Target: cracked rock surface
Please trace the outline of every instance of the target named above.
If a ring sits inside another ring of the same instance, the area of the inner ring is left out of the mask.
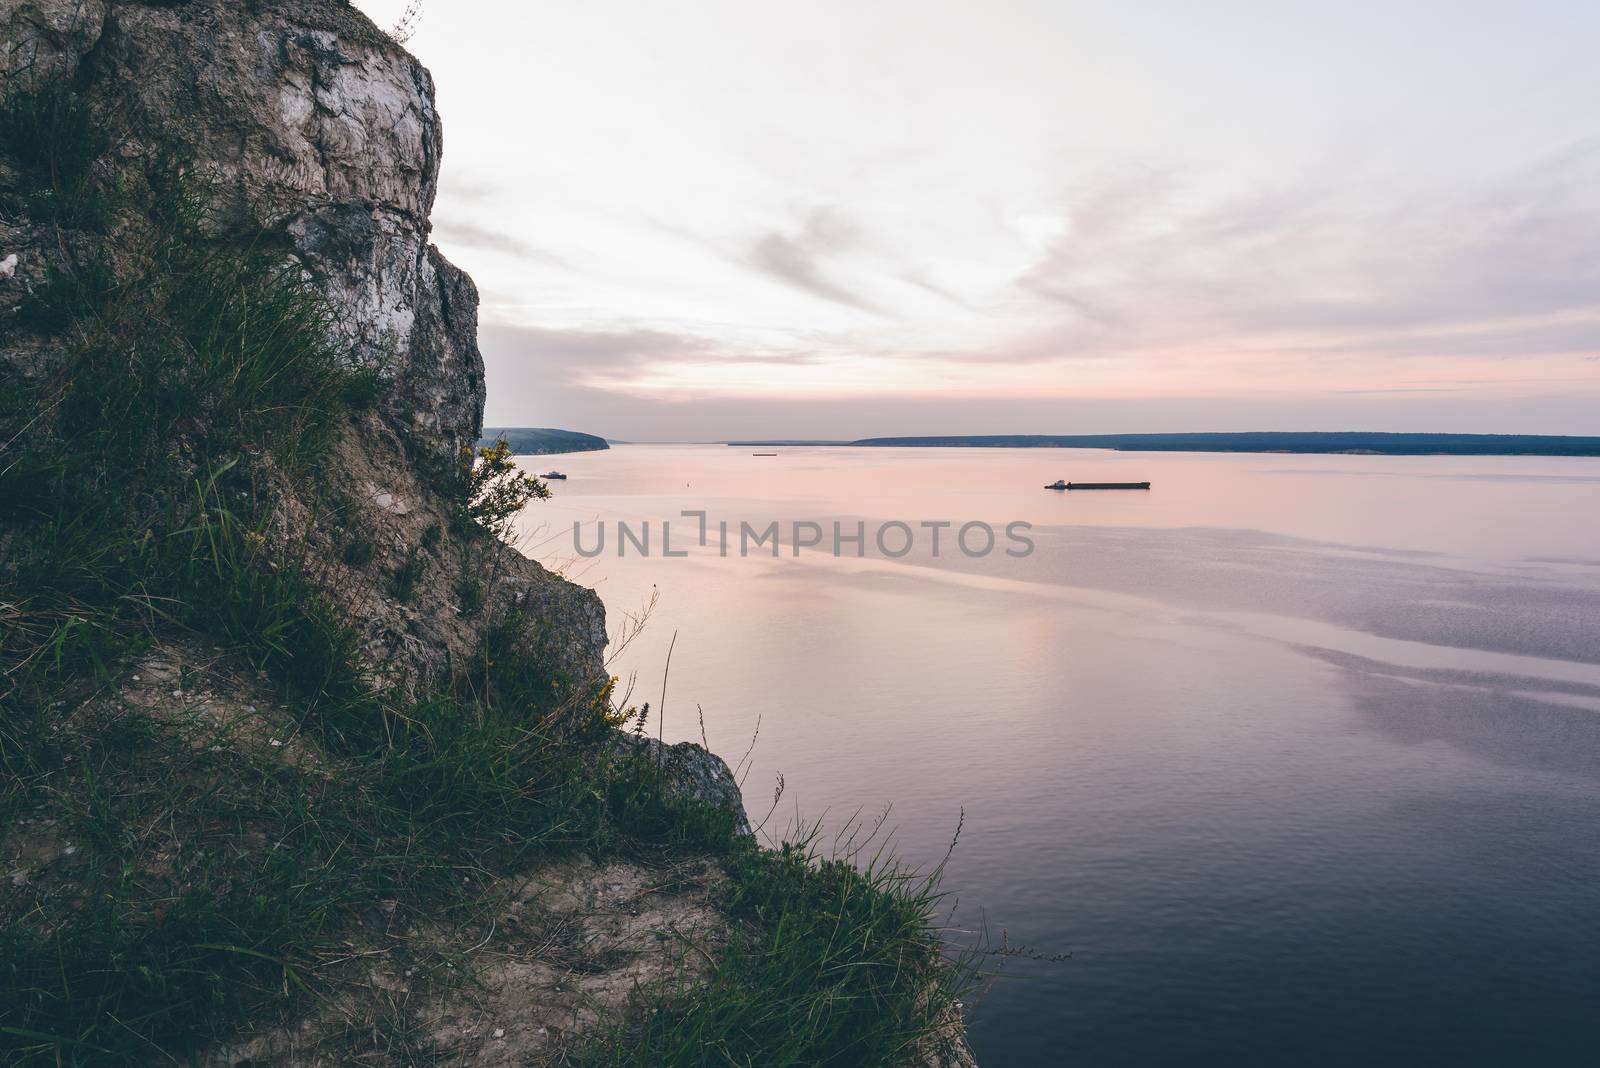
[[[434,684],[478,652],[485,620],[516,612],[526,620],[528,642],[550,651],[561,674],[576,681],[604,677],[605,615],[599,598],[507,548],[456,537],[450,529],[450,502],[442,492],[464,447],[480,437],[486,383],[477,337],[477,288],[428,240],[443,140],[431,76],[420,63],[347,4],[336,0],[187,0],[181,3],[120,0],[1,0],[3,94],[66,79],[112,142],[95,167],[106,184],[168,153],[205,180],[217,228],[233,218],[264,229],[329,300],[342,350],[351,366],[376,369],[383,385],[374,411],[357,416],[320,471],[352,508],[337,520],[304,488],[283,483],[274,532],[285,544],[303,538],[321,562],[320,578],[336,602],[349,605],[375,667],[408,689]],[[116,224],[106,234],[60,234],[48,223],[0,214],[0,305],[0,375],[45,375],[72,349],[71,329],[15,328],[6,320],[66,262],[63,249],[75,243],[115,250]],[[402,603],[391,594],[392,575],[421,560],[414,596]],[[483,587],[484,610],[470,619],[459,593],[464,586]],[[19,431],[0,418],[0,442]],[[11,171],[0,157],[0,185]],[[351,542],[365,546],[350,563]]]

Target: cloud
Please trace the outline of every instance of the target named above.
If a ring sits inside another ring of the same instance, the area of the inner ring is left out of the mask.
[[[1364,389],[1342,389],[1330,391],[1336,394],[1347,395],[1407,394],[1424,393],[1439,393],[1462,392],[1466,387],[1413,387],[1411,388]]]
[[[900,274],[900,279],[908,284],[938,297],[969,312],[981,313],[982,309],[947,288],[932,281],[915,271],[905,271]]]
[[[874,315],[884,315],[883,309],[828,277],[822,265],[825,259],[853,250],[861,244],[860,230],[833,209],[817,209],[808,213],[799,229],[789,232],[771,231],[756,238],[746,251],[745,262],[771,277],[818,298]]]
[[[499,252],[552,265],[566,266],[562,259],[515,237],[505,230],[497,230],[452,217],[434,219],[433,234],[436,244],[462,246]]]
[[[1153,255],[1155,246],[1165,243],[1169,224],[1163,224],[1162,217],[1169,210],[1175,181],[1171,173],[1144,168],[1120,169],[1073,192],[1062,214],[1061,232],[1049,242],[1041,259],[1017,276],[1016,285],[1024,291],[1068,308],[1079,318],[1103,325],[1112,325],[1123,320],[1121,290],[1147,280],[1159,260]]]
[[[611,329],[565,329],[485,323],[480,329],[479,340],[487,360],[491,353],[502,361],[515,361],[538,366],[542,371],[568,378],[575,371],[637,367],[664,360],[715,358],[721,350],[718,342],[690,335],[645,328]]]
[[[504,196],[511,187],[500,182],[474,178],[465,178],[457,176],[456,172],[447,169],[439,187],[440,194],[457,203],[478,204]]]
[[[753,364],[790,365],[815,361],[817,353],[802,349],[778,349],[738,343],[710,336],[651,328],[550,328],[490,323],[480,327],[479,340],[487,364],[522,378],[530,368],[547,381],[624,384],[634,374],[666,366]]]
[[[1276,352],[1491,356],[1575,354],[1600,348],[1600,141],[1589,139],[1487,188],[1411,197],[1380,187],[1328,181],[1212,199],[1171,172],[1115,173],[1066,197],[1063,229],[1013,284],[1021,292],[1069,309],[1055,326],[998,351],[1001,358],[1028,358],[1030,348],[1054,345],[1061,356],[1186,344],[1243,348],[1281,339]]]
[[[652,227],[694,243],[759,278],[874,317],[857,325],[818,327],[816,319],[749,321],[735,291],[715,293],[695,318],[600,317],[586,306],[577,325],[533,327],[485,324],[482,343],[494,393],[542,404],[557,398],[599,414],[609,401],[665,436],[695,436],[681,428],[714,414],[719,426],[762,422],[754,413],[784,411],[796,435],[820,396],[947,418],[963,404],[990,415],[979,429],[996,430],[1054,409],[1012,409],[1033,391],[1056,398],[1184,397],[1199,410],[1226,395],[1321,396],[1424,423],[1428,411],[1450,411],[1463,420],[1497,418],[1492,404],[1559,407],[1558,393],[1586,393],[1582,360],[1600,347],[1600,149],[1578,146],[1496,183],[1421,196],[1387,185],[1327,176],[1240,192],[1201,172],[1143,169],[1109,172],[1068,192],[1025,222],[1032,260],[1016,270],[1016,257],[958,261],[964,246],[954,243],[912,265],[883,235],[905,234],[885,220],[872,234],[836,208],[809,210],[741,242],[703,238],[671,224]],[[886,314],[869,284],[922,304],[916,321]],[[1107,429],[1172,429],[1129,418],[1145,410],[1130,401]],[[928,278],[963,278],[963,292],[986,277],[970,301]],[[950,410],[928,406],[935,395],[964,398]],[[1308,406],[1325,420],[1346,409]],[[641,414],[662,404],[660,420]],[[907,429],[941,430],[933,421]],[[623,426],[606,431],[639,438]]]

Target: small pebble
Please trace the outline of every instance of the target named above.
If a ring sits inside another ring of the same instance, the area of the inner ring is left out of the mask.
[[[493,1032],[493,1037],[497,1039],[503,1038],[505,1034],[505,1030],[502,1028],[496,1028]]]

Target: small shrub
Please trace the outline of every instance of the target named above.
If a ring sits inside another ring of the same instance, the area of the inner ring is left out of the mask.
[[[546,484],[518,469],[506,442],[500,439],[494,445],[475,449],[464,445],[459,454],[457,474],[459,503],[455,517],[458,525],[465,527],[478,526],[504,541],[515,517],[530,501],[550,498],[550,490]]]

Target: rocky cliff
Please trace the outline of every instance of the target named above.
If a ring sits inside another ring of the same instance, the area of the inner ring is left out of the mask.
[[[377,412],[332,447],[323,467],[361,507],[327,531],[312,519],[313,506],[288,487],[281,522],[286,538],[309,532],[324,566],[323,583],[353,603],[374,661],[412,680],[434,681],[471,655],[480,629],[463,615],[456,591],[467,582],[526,610],[533,642],[558,645],[570,675],[600,677],[605,636],[603,608],[593,592],[565,582],[514,552],[456,545],[437,486],[481,435],[485,373],[476,338],[478,297],[472,281],[428,241],[443,138],[429,73],[347,4],[311,0],[271,3],[109,3],[104,0],[6,0],[3,9],[5,83],[12,92],[47,84],[69,84],[96,124],[112,133],[94,166],[99,182],[119,180],[163,152],[206,181],[213,229],[247,222],[275,238],[335,308],[342,358],[381,379]],[[57,220],[14,215],[0,222],[0,254],[18,257],[10,278],[0,283],[0,317],[5,317],[66,269],[73,240]],[[10,373],[45,375],[72,339],[12,325],[5,351]],[[429,529],[445,531],[427,555],[433,579],[417,583],[408,604],[388,596],[386,578],[415,558]],[[346,554],[352,533],[374,550]]]
[[[757,850],[728,765],[696,745],[661,746],[644,739],[644,711],[611,708],[600,599],[515,552],[482,485],[527,488],[475,455],[485,399],[474,284],[428,241],[443,139],[428,71],[346,3],[314,0],[0,0],[0,798],[0,1058],[41,1063],[367,1064],[756,1063],[804,1027],[861,1063],[970,1064],[924,899],[798,849]]]

